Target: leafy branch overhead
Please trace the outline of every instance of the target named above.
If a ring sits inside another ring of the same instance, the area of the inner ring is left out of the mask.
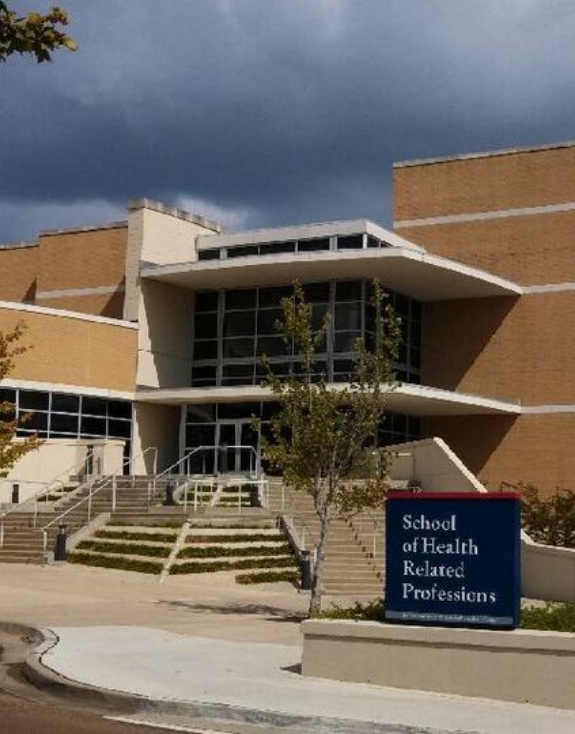
[[[52,7],[50,11],[44,15],[37,12],[30,12],[24,16],[20,16],[15,12],[9,9],[5,2],[0,0],[0,62],[6,61],[8,57],[15,53],[23,55],[29,54],[35,57],[38,63],[50,61],[52,52],[61,48],[65,48],[74,52],[77,48],[77,42],[60,29],[68,24],[68,17],[65,11],[57,7]]]

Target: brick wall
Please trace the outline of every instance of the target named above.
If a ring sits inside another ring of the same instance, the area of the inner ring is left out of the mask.
[[[121,225],[116,227],[108,227],[86,231],[68,232],[41,235],[39,239],[39,263],[38,292],[84,288],[92,288],[106,286],[117,286],[122,284],[124,276],[127,238],[127,225]]]
[[[394,168],[393,188],[394,194],[394,220],[407,220],[439,216],[556,204],[575,201],[575,147],[560,147],[551,149],[446,161],[420,165]]]
[[[36,287],[36,279],[38,271],[38,246],[25,246],[23,247],[12,247],[0,248],[0,300],[34,303]]]
[[[575,434],[575,414],[554,413],[542,415],[502,416],[469,416],[424,418],[423,423],[423,436],[441,436],[466,465],[491,490],[496,490],[503,481],[514,482],[523,481],[533,483],[544,491],[551,491],[557,486],[562,486],[575,490],[575,452],[572,447]]]
[[[21,343],[31,347],[26,353],[16,358],[14,368],[10,374],[10,378],[93,387],[132,392],[135,388],[137,341],[137,331],[125,326],[82,320],[77,318],[33,312],[25,312],[7,308],[0,308],[0,331],[8,331],[21,321],[27,328]]]

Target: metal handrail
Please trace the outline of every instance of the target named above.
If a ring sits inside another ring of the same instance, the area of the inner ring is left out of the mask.
[[[178,467],[183,466],[186,471],[180,471],[176,474],[184,474],[190,477],[190,460],[192,456],[201,452],[210,451],[234,450],[236,449],[245,450],[249,450],[252,457],[254,459],[250,474],[254,473],[252,469],[255,466],[255,475],[259,478],[261,474],[261,466],[256,449],[250,445],[228,445],[224,446],[208,445],[202,445],[195,448],[187,454],[175,462],[157,476],[157,480],[177,473],[172,471]]]
[[[65,511],[38,530],[43,533],[43,550],[46,554],[47,544],[47,530],[56,523],[60,524],[61,520],[68,515],[71,511],[76,509],[85,502],[88,501],[88,522],[91,522],[91,509],[93,496],[112,483],[112,510],[116,509],[117,483],[118,476],[124,476],[123,471],[124,467],[137,459],[142,458],[149,452],[154,452],[154,465],[157,466],[157,455],[158,449],[155,447],[149,447],[137,455],[129,458],[123,461],[119,471],[111,475],[101,478],[101,483],[94,491],[95,480],[86,483],[89,487],[89,493],[78,502],[70,507]],[[157,475],[153,474],[153,480],[155,481]]]
[[[77,470],[85,466],[88,458],[87,456],[80,461],[75,463],[48,482],[44,482],[24,480],[20,480],[29,484],[45,484],[44,488],[21,502],[0,514],[0,549],[3,545],[4,532],[4,519],[11,514],[19,511],[35,502],[34,510],[33,527],[36,527],[38,508],[38,503],[44,495],[48,495],[53,489],[55,485],[60,485],[62,488],[67,480],[77,472]]]

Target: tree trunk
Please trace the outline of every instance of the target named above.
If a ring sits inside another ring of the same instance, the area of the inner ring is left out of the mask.
[[[329,526],[329,513],[325,510],[320,517],[320,537],[319,542],[316,547],[316,560],[312,585],[309,612],[310,616],[318,614],[321,610],[323,567],[325,552],[325,548]]]

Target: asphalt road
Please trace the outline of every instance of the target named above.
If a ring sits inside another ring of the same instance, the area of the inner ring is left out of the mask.
[[[0,694],[0,734],[166,734],[166,728],[135,726],[108,720],[98,715],[68,706],[39,703],[5,694]]]

